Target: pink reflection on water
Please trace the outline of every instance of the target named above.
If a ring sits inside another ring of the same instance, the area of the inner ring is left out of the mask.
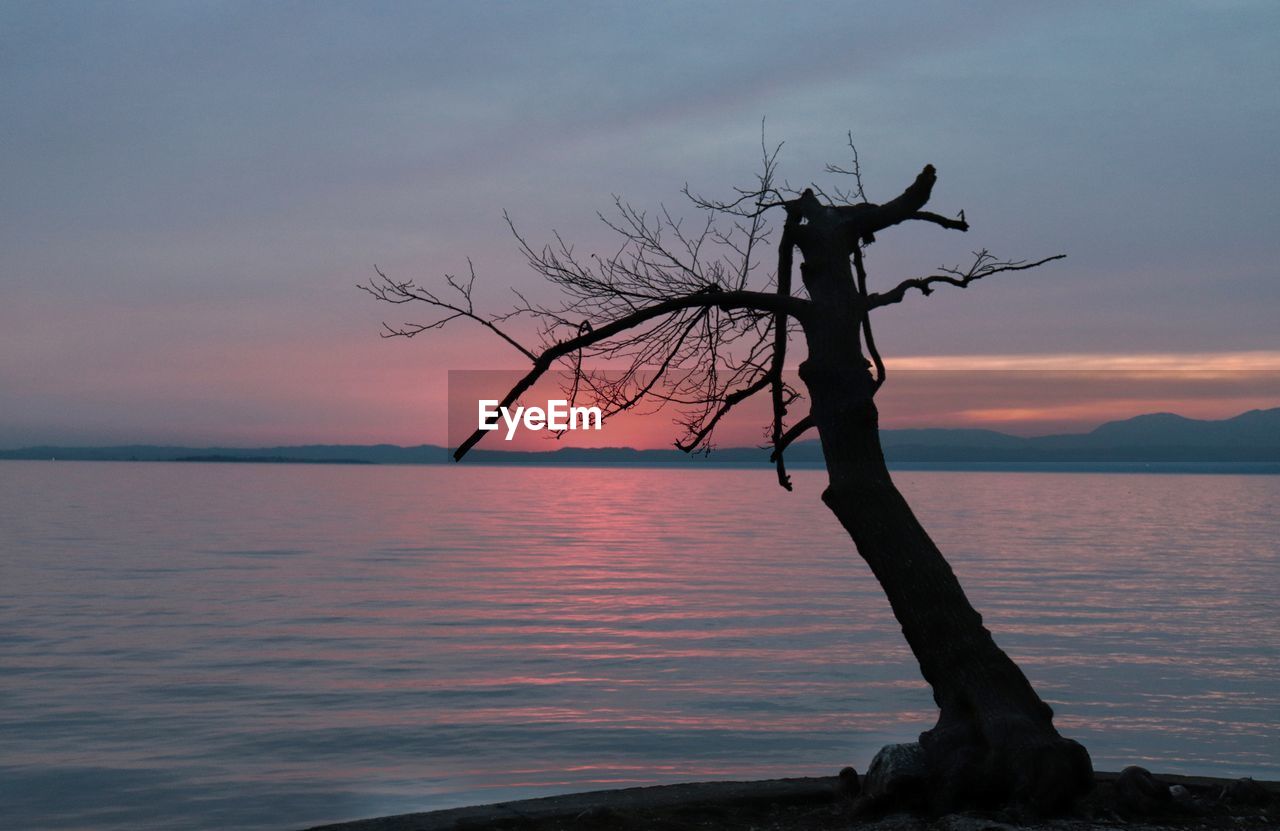
[[[419,799],[403,811],[607,784],[833,773],[846,763],[863,767],[880,744],[912,739],[934,719],[934,707],[877,585],[819,499],[821,473],[797,471],[797,494],[783,494],[766,471],[713,471],[18,464],[0,468],[1,549],[9,555],[0,594],[9,711],[0,759],[57,774],[83,766],[172,773],[189,797],[283,781]],[[1280,567],[1274,512],[1280,477],[899,473],[896,478],[996,634],[1056,710],[1060,727],[1088,744],[1100,769],[1145,759],[1160,770],[1279,775],[1275,585]]]

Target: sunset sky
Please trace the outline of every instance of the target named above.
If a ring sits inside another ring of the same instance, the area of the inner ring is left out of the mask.
[[[905,302],[880,313],[875,335],[891,369],[1024,370],[979,403],[899,392],[883,404],[888,426],[985,426],[1017,432],[1084,427],[1105,419],[1161,409],[1221,418],[1255,406],[1280,406],[1279,241],[1273,190],[1280,175],[1280,3],[1163,1],[1121,3],[319,3],[3,3],[0,13],[0,449],[35,444],[165,443],[254,445],[314,442],[445,443],[447,370],[521,368],[522,357],[478,328],[463,325],[408,341],[379,339],[379,323],[418,319],[414,310],[380,305],[354,288],[374,267],[430,285],[475,263],[482,306],[503,311],[513,286],[536,298],[552,298],[521,260],[502,211],[534,242],[558,232],[585,252],[616,247],[596,216],[617,193],[639,207],[684,209],[680,187],[724,195],[756,172],[762,119],[770,142],[783,141],[782,174],[792,182],[823,181],[823,163],[846,161],[845,131],[856,138],[871,200],[896,196],[927,162],[939,168],[931,209],[951,215],[963,208],[973,229],[965,236],[928,226],[884,233],[868,254],[873,289],[961,261],[983,246],[1010,258],[1067,253],[1066,261]],[[1066,397],[1055,370],[1156,372],[1148,386],[1105,384]],[[1214,381],[1217,369],[1258,371],[1261,383]],[[655,429],[636,441],[666,444]]]

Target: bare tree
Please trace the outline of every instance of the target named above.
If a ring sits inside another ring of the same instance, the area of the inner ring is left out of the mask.
[[[962,288],[991,275],[1037,267],[1059,256],[1034,261],[1004,260],[979,250],[969,265],[903,281],[887,291],[869,292],[863,251],[881,232],[910,221],[963,232],[969,227],[962,211],[954,219],[925,210],[937,175],[928,165],[900,195],[879,205],[866,200],[856,153],[852,167],[827,167],[850,187],[798,190],[776,180],[779,147],[763,146],[762,169],[753,185],[720,202],[683,190],[705,217],[695,226],[663,210],[648,215],[615,198],[615,212],[600,217],[620,238],[611,256],[583,256],[557,235],[551,245],[536,248],[511,226],[527,262],[562,293],[557,305],[533,304],[520,295],[515,308],[497,317],[479,313],[472,304],[473,271],[465,281],[448,276],[449,296],[383,274],[360,288],[388,303],[426,305],[437,313],[429,322],[387,326],[384,337],[410,337],[464,317],[487,328],[529,359],[533,366],[501,401],[507,408],[554,366],[568,371],[574,396],[588,397],[610,415],[650,401],[677,406],[683,433],[675,444],[687,452],[709,449],[710,436],[725,414],[754,394],[768,394],[774,415],[766,433],[781,486],[791,489],[784,462],[787,445],[816,428],[830,481],[821,497],[848,532],[884,590],[939,708],[938,723],[920,736],[935,809],[975,805],[1015,805],[1038,811],[1061,810],[1093,785],[1091,763],[1085,748],[1055,731],[1051,714],[1017,665],[997,646],[945,560],[890,479],[879,439],[875,394],[887,377],[870,326],[872,312],[945,284]],[[790,339],[801,336],[808,353],[798,367],[809,409],[798,418],[788,418],[802,397],[782,372]],[[536,321],[539,343],[526,347],[506,329],[519,317]],[[478,429],[456,448],[459,461],[485,434]],[[801,286],[793,285],[793,255],[800,251]],[[623,369],[603,374],[590,368],[605,364]],[[776,214],[783,220],[779,231],[765,220]]]

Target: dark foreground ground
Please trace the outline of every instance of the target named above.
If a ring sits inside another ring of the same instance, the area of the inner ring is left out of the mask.
[[[965,813],[924,819],[899,813],[876,817],[855,816],[852,802],[841,795],[838,777],[685,784],[595,792],[381,818],[323,826],[312,831],[591,831],[702,831],[707,828],[739,831],[1006,831],[1010,829],[1053,829],[1057,831],[1110,828],[1143,831],[1159,829],[1237,829],[1280,828],[1280,783],[1156,774],[1162,792],[1172,789],[1170,797],[1138,805],[1115,773],[1098,773],[1096,790],[1078,806],[1075,816],[1049,820],[1034,820],[1001,814]]]

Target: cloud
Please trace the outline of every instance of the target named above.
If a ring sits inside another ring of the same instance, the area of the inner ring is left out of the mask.
[[[824,162],[842,159],[845,130],[856,134],[873,199],[897,193],[927,161],[939,166],[938,211],[966,210],[974,229],[965,237],[922,228],[884,236],[868,253],[877,286],[964,260],[975,246],[1013,257],[1065,252],[1070,258],[1052,269],[922,299],[884,312],[876,327],[885,356],[1077,353],[1239,353],[1277,349],[1271,312],[1280,302],[1268,183],[1276,177],[1280,102],[1262,92],[1280,85],[1279,8],[1269,3],[984,4],[742,4],[202,5],[73,6],[12,3],[0,9],[0,123],[4,123],[0,331],[0,436],[91,434],[105,403],[82,380],[82,366],[139,396],[172,432],[198,439],[212,428],[171,400],[199,398],[213,388],[198,372],[160,383],[151,356],[180,356],[183,366],[218,365],[218,356],[260,346],[259,355],[315,356],[349,353],[371,363],[419,361],[423,377],[440,385],[456,354],[501,360],[479,334],[456,330],[414,349],[372,341],[378,313],[350,288],[374,263],[427,283],[476,260],[484,303],[503,308],[507,285],[543,294],[501,222],[505,208],[535,242],[558,230],[584,250],[610,251],[615,243],[594,216],[617,192],[641,207],[681,206],[681,184],[715,195],[749,179],[757,162],[761,116],[770,141],[786,140],[782,173],[798,185],[820,176]],[[219,380],[218,393],[243,402],[275,400],[280,389],[247,369]],[[373,399],[361,415],[337,406],[316,425],[356,433],[385,424]],[[339,380],[319,369],[297,372],[297,401],[322,401]],[[225,417],[278,434],[301,422],[267,406],[281,421],[229,411]],[[138,434],[155,428],[156,420],[136,419]]]

